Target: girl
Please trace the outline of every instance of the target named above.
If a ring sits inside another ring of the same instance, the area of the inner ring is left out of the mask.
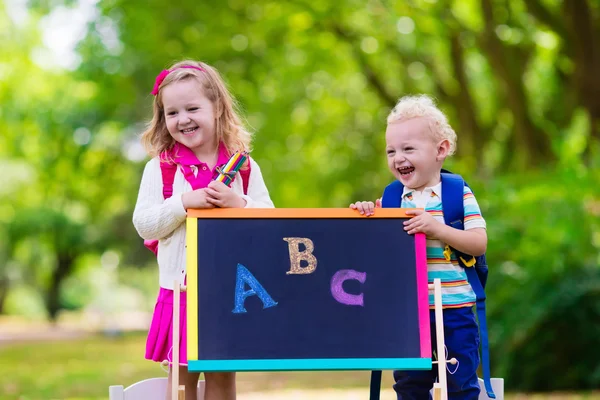
[[[144,240],[158,240],[159,293],[146,345],[146,358],[159,362],[171,359],[173,286],[175,279],[184,285],[186,275],[185,228],[186,210],[190,208],[243,207],[274,208],[257,162],[249,158],[244,167],[247,182],[243,182],[239,172],[230,187],[213,180],[218,174],[217,167],[226,163],[231,155],[237,151],[249,151],[251,135],[243,126],[236,110],[234,100],[217,71],[205,63],[184,60],[159,73],[152,92],[154,96],[153,117],[149,127],[142,135],[142,141],[152,158],[145,166],[133,218],[134,226]],[[181,295],[180,339],[180,384],[185,386],[186,400],[195,400],[199,374],[187,372],[185,292]],[[206,400],[223,399],[235,399],[235,373],[205,373],[205,396]],[[163,191],[164,171],[160,163],[177,166],[172,179],[172,190]],[[169,388],[172,377],[172,368],[169,374]]]

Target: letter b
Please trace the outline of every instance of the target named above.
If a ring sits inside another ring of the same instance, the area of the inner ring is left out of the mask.
[[[312,253],[314,250],[314,243],[308,238],[287,237],[282,239],[288,243],[290,258],[290,270],[285,273],[287,274],[309,274],[315,271],[317,266],[317,259]],[[309,264],[305,267],[301,267],[301,261],[305,261]],[[300,251],[300,244],[302,244],[306,247],[304,251]]]

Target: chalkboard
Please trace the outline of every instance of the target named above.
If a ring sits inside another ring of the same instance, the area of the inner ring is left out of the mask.
[[[350,209],[219,209],[215,210],[189,210],[187,224],[187,332],[188,370],[197,372],[212,371],[426,369],[431,369],[431,357],[425,243],[424,234],[407,235],[402,228],[407,217],[404,209],[377,209],[374,217],[367,218]]]

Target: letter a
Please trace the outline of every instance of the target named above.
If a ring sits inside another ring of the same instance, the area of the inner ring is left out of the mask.
[[[263,304],[263,309],[265,309],[277,305],[278,303],[274,301],[264,288],[246,267],[238,263],[237,268],[237,272],[235,294],[235,308],[233,309],[233,313],[245,313],[247,312],[244,306],[245,299],[250,296],[255,295],[259,297]],[[250,288],[249,290],[245,290],[244,285],[247,284]]]
[[[366,272],[360,272],[353,270],[340,270],[332,277],[331,284],[331,293],[335,300],[342,304],[364,306],[363,293],[355,295],[345,292],[342,286],[345,281],[350,280],[356,280],[363,284],[366,280]]]
[[[287,274],[309,274],[315,271],[317,266],[317,259],[312,253],[314,249],[314,243],[308,238],[293,238],[283,238],[284,241],[288,242],[288,245],[290,257],[290,270],[285,273]],[[309,264],[305,267],[301,267],[301,262],[305,261]],[[304,251],[300,251],[300,244],[302,244],[306,247]]]

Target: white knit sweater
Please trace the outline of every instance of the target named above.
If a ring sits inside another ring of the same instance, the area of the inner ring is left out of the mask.
[[[173,290],[173,281],[178,280],[183,284],[186,273],[186,211],[183,206],[182,199],[182,194],[192,190],[191,186],[186,180],[179,168],[175,175],[173,185],[173,195],[168,200],[163,198],[162,177],[159,158],[153,158],[146,164],[143,175],[133,216],[133,223],[140,236],[146,240],[159,239],[158,255],[159,275],[159,285],[164,288]],[[231,186],[234,191],[245,199],[247,208],[273,208],[274,204],[271,200],[259,166],[252,158],[248,187],[248,195],[243,195],[242,177],[238,175]]]

